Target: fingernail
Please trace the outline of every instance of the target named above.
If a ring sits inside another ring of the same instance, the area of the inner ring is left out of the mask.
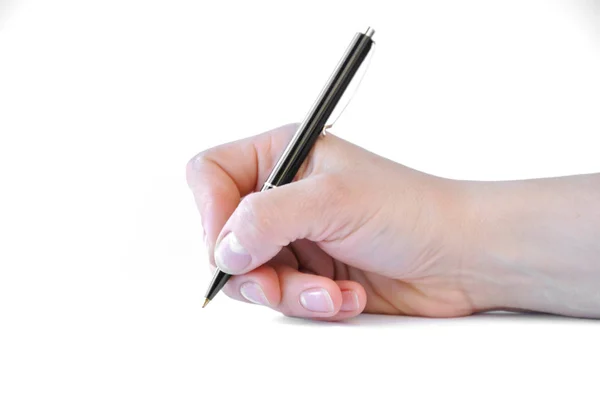
[[[303,291],[300,296],[300,302],[303,307],[308,310],[314,312],[320,312],[322,313],[333,312],[334,308],[333,302],[327,290],[320,288],[314,288]]]
[[[245,282],[240,287],[240,292],[243,297],[247,300],[253,303],[263,305],[270,305],[261,287],[257,283],[251,282]]]
[[[345,290],[347,291],[342,291],[342,300],[341,311],[354,311],[358,310],[359,306],[359,301],[358,296],[356,292],[349,290]]]
[[[218,245],[215,254],[215,261],[217,266],[226,273],[238,273],[244,270],[251,262],[251,257],[246,250],[240,243],[234,234],[231,232],[225,236]]]

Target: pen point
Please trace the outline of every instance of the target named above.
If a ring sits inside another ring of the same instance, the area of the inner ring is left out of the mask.
[[[205,308],[208,304],[210,301],[210,299],[206,298],[204,304],[203,303],[202,308]]]

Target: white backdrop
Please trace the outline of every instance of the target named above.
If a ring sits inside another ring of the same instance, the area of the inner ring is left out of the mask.
[[[451,178],[495,180],[600,172],[597,139],[600,129],[600,1],[305,1],[0,0],[0,397],[120,397],[299,396],[598,396],[597,369],[600,328],[597,322],[545,316],[486,315],[447,320],[363,316],[346,323],[324,324],[284,317],[268,310],[219,297],[206,310],[199,310],[210,278],[197,212],[185,182],[185,163],[200,150],[302,119],[355,33],[373,26],[377,48],[359,92],[332,131],[355,143],[419,170]]]

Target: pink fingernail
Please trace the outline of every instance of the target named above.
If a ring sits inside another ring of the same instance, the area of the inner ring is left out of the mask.
[[[359,300],[358,296],[356,292],[349,290],[345,290],[347,291],[342,291],[342,300],[341,311],[355,311],[359,309]]]
[[[245,282],[240,287],[240,292],[243,297],[247,300],[253,303],[263,305],[270,305],[261,287],[257,283],[251,282]]]
[[[314,288],[303,291],[300,296],[300,302],[303,307],[309,311],[316,312],[324,313],[333,312],[334,308],[333,302],[331,297],[327,290],[320,288]]]
[[[215,252],[215,262],[218,267],[225,272],[230,273],[239,273],[245,269],[251,262],[251,258],[246,249],[242,246],[233,232],[229,232],[220,242]]]

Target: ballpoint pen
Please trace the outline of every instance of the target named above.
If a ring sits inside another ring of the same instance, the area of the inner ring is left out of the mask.
[[[328,120],[346,89],[369,52],[374,43],[372,37],[375,32],[370,26],[365,33],[357,33],[313,106],[280,157],[269,176],[261,188],[261,192],[292,182],[299,169],[308,155],[313,145],[324,129]],[[212,280],[206,293],[203,308],[210,302],[223,287],[231,276],[217,268]]]

